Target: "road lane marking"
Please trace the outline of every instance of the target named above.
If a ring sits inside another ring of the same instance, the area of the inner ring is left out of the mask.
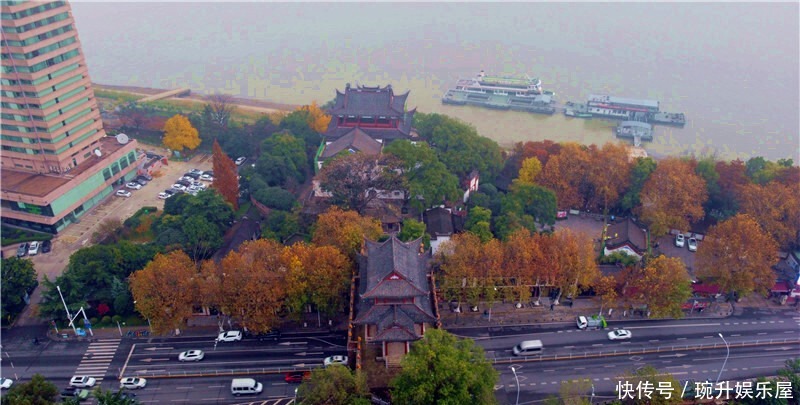
[[[757,335],[764,335],[768,334],[765,332],[761,332],[763,333],[757,333]]]
[[[740,334],[733,334],[729,336],[733,337],[739,337],[742,335]]]
[[[667,328],[692,327],[707,326],[720,326],[720,323],[711,323],[707,324],[698,324],[676,325],[665,325],[643,326],[637,326],[627,327],[624,329],[644,329]]]
[[[187,387],[176,387],[176,389],[193,389],[193,387],[191,386]]]
[[[223,385],[217,385],[213,386],[208,386],[208,388],[222,388],[226,386]]]

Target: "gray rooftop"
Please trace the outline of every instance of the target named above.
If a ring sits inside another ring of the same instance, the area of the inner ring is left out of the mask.
[[[593,102],[605,102],[612,103],[629,105],[634,106],[641,106],[645,107],[659,109],[659,102],[655,100],[645,99],[639,99],[623,97],[612,96],[604,95],[593,95],[595,94],[589,96],[588,101]]]

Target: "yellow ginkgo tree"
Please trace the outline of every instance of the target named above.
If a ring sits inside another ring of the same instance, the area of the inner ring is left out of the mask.
[[[176,115],[167,120],[163,129],[164,132],[163,141],[164,146],[175,151],[181,152],[185,149],[193,150],[199,146],[201,142],[198,131],[193,127],[188,118],[177,113]]]

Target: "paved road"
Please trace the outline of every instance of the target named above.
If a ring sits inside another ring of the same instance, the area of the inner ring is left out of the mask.
[[[610,400],[618,397],[615,389],[619,382],[626,380],[623,376],[645,365],[651,365],[663,372],[669,372],[679,381],[693,380],[700,382],[708,380],[715,382],[726,356],[726,349],[721,349],[692,353],[681,356],[677,353],[663,353],[615,358],[604,358],[535,363],[519,363],[496,368],[501,374],[497,392],[497,396],[501,403],[512,404],[516,403],[517,384],[510,366],[514,366],[519,379],[520,403],[527,403],[558,395],[562,382],[589,378],[595,388],[596,400]],[[798,354],[799,346],[789,345],[732,349],[722,374],[720,381],[732,381],[748,379],[766,375],[774,375],[777,370],[783,367],[787,359]],[[588,390],[584,393],[588,398],[592,392]]]

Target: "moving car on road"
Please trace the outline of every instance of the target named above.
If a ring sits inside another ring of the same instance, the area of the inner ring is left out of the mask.
[[[189,350],[179,354],[178,359],[179,361],[184,362],[195,361],[199,361],[203,360],[204,356],[204,352],[201,350]]]
[[[13,380],[6,378],[0,378],[0,389],[9,389],[13,384]]]
[[[616,340],[626,340],[630,339],[632,335],[630,331],[628,330],[622,329],[618,329],[620,330],[615,330],[608,333],[608,338],[613,341]]]
[[[119,189],[115,194],[116,196],[128,198],[129,197],[132,195],[129,191],[123,189]]]
[[[73,376],[70,381],[69,385],[72,387],[80,388],[93,387],[96,383],[96,379],[92,377],[86,376]]]
[[[300,371],[296,372],[292,372],[286,373],[285,378],[285,382],[290,383],[301,383],[304,381],[310,380],[311,376],[311,373],[307,371]]]
[[[278,340],[281,336],[281,331],[275,329],[268,332],[259,334],[250,333],[246,333],[246,337],[256,339],[260,341],[271,340]]]
[[[219,334],[216,340],[219,342],[230,342],[239,341],[242,339],[242,335],[241,331],[227,331]]]
[[[120,389],[134,389],[145,388],[147,380],[143,378],[133,377],[127,377],[120,380]]]
[[[346,366],[348,362],[348,356],[336,355],[335,356],[331,356],[324,359],[323,363],[325,367],[326,367],[337,364],[345,365]]]

